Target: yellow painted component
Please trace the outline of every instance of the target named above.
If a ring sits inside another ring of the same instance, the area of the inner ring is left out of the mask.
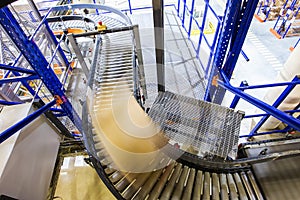
[[[75,65],[75,61],[73,59],[70,64],[71,68],[73,69]]]
[[[206,28],[204,30],[204,34],[211,34],[215,33],[216,30],[212,22],[208,22],[208,28],[206,25]]]
[[[70,33],[77,34],[87,32],[83,29],[77,28],[68,28],[68,33]]]
[[[2,70],[0,70],[0,79],[4,78],[4,71]]]
[[[211,34],[215,33],[216,30],[212,22],[208,22],[208,24],[204,30],[204,32],[202,33],[207,34]],[[198,35],[200,34],[200,30],[196,29],[195,30],[191,30],[191,35]]]
[[[199,35],[200,34],[200,30],[191,30],[191,35]]]
[[[67,33],[79,34],[82,33],[87,32],[83,29],[77,28],[68,28],[67,31]],[[53,31],[54,35],[63,35],[64,33],[64,31],[62,30],[55,30]]]
[[[97,31],[100,31],[107,30],[107,26],[105,25],[97,25]]]
[[[102,21],[100,21],[98,22],[96,28],[97,26],[97,31],[102,31],[107,30],[107,26],[105,24],[104,25]]]
[[[62,70],[60,66],[56,63],[53,64],[53,69],[55,73],[55,74],[59,75],[62,74]]]

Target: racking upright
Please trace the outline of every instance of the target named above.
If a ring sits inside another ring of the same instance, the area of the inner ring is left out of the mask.
[[[72,57],[68,58],[62,49],[64,38],[58,41],[56,39],[49,27],[46,18],[51,12],[51,8],[43,18],[40,15],[32,1],[29,1],[38,22],[35,30],[30,30],[26,35],[24,27],[22,28],[12,12],[8,7],[2,7],[0,12],[1,20],[1,25],[7,37],[6,39],[14,45],[16,54],[19,54],[12,63],[1,64],[1,68],[6,70],[6,76],[1,80],[2,84],[11,82],[13,83],[18,82],[21,84],[18,88],[25,88],[25,91],[28,91],[36,103],[37,106],[44,108],[38,112],[40,114],[48,110],[47,115],[56,126],[60,128],[62,132],[72,138],[71,132],[76,130],[68,130],[49,109],[56,103],[54,110],[55,110],[61,114],[68,116],[75,126],[78,131],[82,132],[81,120],[71,104],[65,93],[65,89],[64,84],[68,76],[69,76],[72,64]],[[23,121],[20,123],[16,124],[2,133],[1,134],[1,143],[16,132],[15,131],[22,128],[21,123],[29,124],[33,119],[29,120],[25,117],[26,123]],[[55,62],[60,64],[65,67],[64,77],[59,79],[53,68]],[[19,97],[19,101],[14,102],[10,99],[2,100],[2,104],[18,104],[23,102]],[[50,54],[44,54],[47,52],[53,52]],[[34,82],[27,82],[34,79]],[[51,49],[46,49],[49,45]],[[29,73],[29,77],[25,75]],[[47,109],[44,109],[45,105]],[[14,95],[15,97],[18,93]]]

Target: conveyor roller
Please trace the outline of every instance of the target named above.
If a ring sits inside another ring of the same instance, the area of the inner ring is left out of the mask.
[[[170,154],[169,159],[161,161],[166,163],[165,167],[156,169],[143,173],[137,173],[125,171],[116,168],[114,162],[98,134],[96,129],[87,128],[85,142],[95,168],[101,178],[114,195],[119,199],[150,199],[264,199],[257,184],[250,168],[246,167],[237,167],[231,170],[224,170],[219,171],[207,168],[203,168],[199,165],[187,162],[181,162],[186,158],[192,157],[199,160],[204,159],[224,158],[230,154],[236,147],[239,129],[239,123],[242,118],[243,114],[223,107],[207,103],[194,99],[174,94],[169,92],[159,94],[151,109],[149,114],[161,127],[165,132],[171,144],[168,144],[168,150],[165,154],[179,153],[186,155],[177,160]],[[120,33],[106,34],[103,39],[99,55],[97,55],[96,73],[94,81],[94,103],[92,107],[92,112],[103,112],[111,106],[115,88],[116,86],[122,99],[122,89],[126,92],[129,88],[132,93],[135,89],[134,66],[129,63],[125,66],[121,64],[125,59],[134,58],[134,49],[131,42],[131,34]],[[195,155],[184,153],[187,149],[183,147],[187,141],[195,150]],[[118,43],[126,48],[121,48],[116,52],[109,50],[113,41],[115,49]],[[128,40],[118,40],[118,34],[128,35]],[[227,138],[218,141],[219,133],[224,135],[224,130],[227,134]],[[181,149],[177,149],[173,144],[175,142],[182,144]],[[116,60],[114,56],[118,55]],[[175,127],[167,128],[176,125]]]
[[[243,114],[230,109],[171,93],[172,92],[159,93],[150,110],[149,115],[164,135],[160,138],[168,138],[152,145],[156,148],[160,148],[161,142],[164,146],[164,150],[150,162],[163,164],[159,167],[143,172],[126,171],[119,167],[115,159],[98,133],[98,128],[91,112],[98,113],[105,113],[112,108],[112,98],[122,99],[129,92],[133,94],[135,98],[139,100],[139,92],[145,90],[145,86],[143,74],[143,69],[136,65],[137,59],[140,63],[142,56],[138,55],[137,44],[136,29],[129,28],[121,31],[97,35],[95,51],[92,64],[89,85],[93,82],[92,90],[88,90],[87,101],[83,108],[84,142],[93,165],[102,180],[117,199],[133,199],[137,200],[144,199],[185,199],[264,199],[262,194],[249,165],[231,162],[226,159],[236,154],[239,127]],[[124,21],[101,15],[85,15],[94,22],[102,21],[109,29],[121,27],[132,27],[127,18]],[[50,23],[52,30],[59,30],[65,27],[87,29],[87,24],[83,20],[75,24],[70,15],[70,20]],[[150,144],[145,138],[145,144]],[[80,5],[71,5],[75,8]],[[167,155],[161,157],[161,153]]]
[[[110,164],[104,160],[99,163],[102,165],[105,175],[118,193],[123,199],[133,199],[137,200],[144,199],[152,200],[161,199],[222,199],[264,199],[252,173],[250,169],[238,172],[226,173],[214,173],[186,166],[171,159],[167,167],[152,172],[144,173],[133,173],[123,172],[110,168]],[[97,141],[97,145],[101,145],[101,141]],[[103,148],[97,152],[103,151]]]

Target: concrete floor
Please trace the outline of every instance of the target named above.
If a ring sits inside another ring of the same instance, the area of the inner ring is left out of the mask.
[[[55,195],[55,199],[68,200],[94,200],[98,199],[105,200],[114,200],[114,197],[103,183],[93,168],[85,163],[82,156],[78,156],[76,157],[69,157],[65,158],[61,170],[56,191]]]

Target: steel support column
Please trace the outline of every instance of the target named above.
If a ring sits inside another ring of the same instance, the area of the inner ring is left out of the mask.
[[[74,38],[73,34],[68,34],[67,36],[72,47],[79,62],[86,77],[87,79],[89,75],[89,70],[80,50],[75,39]]]
[[[228,0],[226,7],[225,15],[223,21],[221,35],[219,39],[213,63],[213,67],[211,73],[209,77],[209,84],[206,91],[205,96],[205,100],[215,102],[213,103],[221,104],[225,94],[225,89],[221,87],[218,87],[215,81],[221,77],[218,74],[219,69],[223,69],[228,79],[230,79],[241,51],[247,33],[255,11],[258,0],[249,1],[245,0],[241,2],[242,1],[236,0]]]
[[[7,7],[0,9],[0,23],[4,29],[24,56],[28,62],[38,75],[46,86],[53,96],[59,97],[61,100],[61,106],[71,120],[80,132],[82,131],[82,127],[81,120],[76,112],[73,108],[70,102],[64,93],[64,87],[60,82],[58,78],[50,67],[47,61],[42,53],[37,46],[34,41],[28,39],[28,38],[12,14]]]
[[[156,60],[157,75],[158,87],[158,91],[164,92],[165,90],[165,78],[164,49],[164,9],[163,0],[152,0],[153,11],[154,31],[155,46]]]

